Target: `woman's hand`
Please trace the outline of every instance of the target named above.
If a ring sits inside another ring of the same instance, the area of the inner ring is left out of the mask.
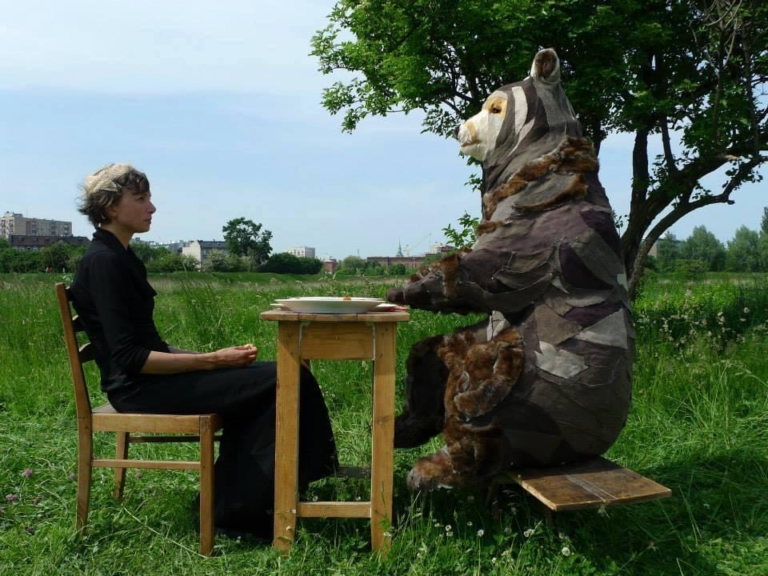
[[[254,362],[258,354],[258,348],[252,344],[250,343],[244,345],[225,348],[216,351],[210,354],[210,358],[213,364],[212,368],[235,367],[242,367],[247,366]]]

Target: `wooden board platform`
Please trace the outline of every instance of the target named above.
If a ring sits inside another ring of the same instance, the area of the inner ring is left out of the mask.
[[[494,482],[494,488],[504,484],[517,483],[530,494],[536,498],[550,510],[555,512],[613,506],[670,497],[672,493],[670,489],[601,457],[582,462],[547,468],[535,468],[509,471],[499,476]]]

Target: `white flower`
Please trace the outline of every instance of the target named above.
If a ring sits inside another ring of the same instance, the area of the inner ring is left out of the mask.
[[[477,536],[479,537],[483,537],[484,533],[484,531],[483,529],[479,529],[477,532]]]
[[[524,537],[528,538],[534,534],[534,529],[529,528],[524,531]]]
[[[492,565],[493,564],[496,564],[497,560],[496,556],[495,558],[494,556],[491,560]]]
[[[567,547],[563,547],[561,551],[562,555],[567,557],[570,556],[571,552],[569,548]]]
[[[747,307],[746,306],[743,310],[744,314],[748,314],[750,311],[751,310]]]
[[[452,526],[449,524],[445,526],[445,531],[447,532],[451,532],[452,530]]]
[[[473,523],[471,520],[467,522],[467,526],[470,527],[472,527]]]
[[[467,502],[471,503],[474,502],[475,499],[473,495],[469,495],[467,498]],[[745,308],[745,312],[747,311]]]

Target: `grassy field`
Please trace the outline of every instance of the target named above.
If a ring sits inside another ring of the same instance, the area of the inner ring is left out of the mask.
[[[0,574],[232,574],[447,575],[451,574],[576,575],[768,575],[768,278],[707,278],[690,286],[659,277],[645,284],[636,306],[638,341],[633,406],[627,426],[608,457],[673,489],[673,499],[607,510],[566,513],[548,528],[536,502],[513,489],[500,494],[501,515],[491,515],[483,504],[484,494],[470,490],[440,491],[426,496],[409,493],[404,479],[414,459],[439,447],[439,439],[422,449],[396,452],[394,542],[387,559],[370,552],[368,525],[364,520],[305,520],[299,523],[297,543],[286,560],[269,548],[219,537],[214,558],[198,557],[195,474],[179,472],[129,472],[124,501],[113,500],[111,470],[95,470],[89,528],[83,538],[74,535],[76,434],[72,391],[53,293],[54,276],[0,277]],[[258,315],[277,297],[292,295],[384,295],[385,283],[323,281],[315,278],[266,279],[168,275],[152,279],[159,292],[156,320],[165,339],[182,348],[204,350],[251,341],[260,346],[262,359],[275,358],[276,325],[258,322]],[[370,451],[370,362],[314,363],[314,368],[332,413],[343,463],[365,463]],[[420,339],[470,321],[466,318],[414,312],[412,322],[401,326],[398,339],[399,381],[409,346]],[[324,481],[311,489],[321,499],[367,497],[365,482]],[[146,453],[158,456],[170,452],[195,458],[192,446],[148,447]],[[98,435],[95,449],[102,455],[113,453],[113,437]],[[96,372],[89,370],[94,402],[101,402]]]

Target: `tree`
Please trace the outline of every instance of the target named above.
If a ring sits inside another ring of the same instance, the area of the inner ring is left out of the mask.
[[[733,239],[728,244],[728,248],[726,260],[726,266],[729,271],[740,272],[756,272],[760,270],[761,260],[758,245],[758,233],[749,229],[745,226],[741,226],[736,232]]]
[[[761,222],[761,228],[759,236],[759,241],[758,248],[760,260],[760,271],[768,271],[768,207],[764,208],[763,215]]]
[[[199,263],[193,256],[183,256],[179,254],[175,254],[168,252],[166,255],[156,258],[151,259],[146,265],[148,272],[169,272],[192,271],[198,270]]]
[[[388,271],[390,275],[405,275],[407,271],[405,265],[401,263],[399,263],[391,266]]]
[[[229,257],[227,253],[221,250],[212,250],[208,252],[203,265],[203,270],[207,272],[227,272],[231,271]]]
[[[289,253],[279,253],[271,256],[267,262],[260,267],[259,271],[264,272],[299,274],[317,274],[322,267],[322,261],[315,258],[299,257]]]
[[[40,250],[40,260],[45,270],[50,269],[57,272],[61,272],[69,269],[71,250],[62,240],[51,245]]]
[[[332,115],[343,111],[342,129],[352,131],[366,116],[424,110],[424,130],[448,136],[459,122],[475,113],[494,88],[525,77],[533,55],[541,46],[553,46],[560,56],[565,88],[586,133],[598,149],[609,131],[634,134],[630,214],[621,240],[633,294],[649,250],[670,226],[698,208],[717,203],[733,204],[732,195],[742,185],[759,179],[757,168],[768,159],[768,100],[756,97],[768,87],[768,4],[754,0],[625,0],[621,2],[594,2],[587,0],[509,0],[500,3],[483,0],[392,0],[385,2],[338,0],[329,17],[329,25],[313,37],[313,51],[324,74],[340,70],[354,73],[323,91],[323,104]],[[703,188],[700,180],[726,166],[722,187],[717,193]],[[659,138],[664,152],[657,158],[649,158],[649,145]]]
[[[657,264],[659,272],[670,272],[674,270],[676,260],[680,258],[681,242],[673,233],[667,232],[664,237],[657,241]]]
[[[721,271],[725,269],[726,251],[725,246],[710,232],[703,226],[698,226],[693,229],[691,236],[683,242],[680,248],[680,254],[683,259],[692,260],[698,260],[705,263],[707,271]]]
[[[262,230],[262,225],[241,217],[229,221],[223,228],[224,238],[231,254],[247,257],[253,266],[258,266],[267,261],[272,251],[270,243],[272,232],[266,229]]]
[[[360,271],[365,269],[366,262],[362,258],[355,256],[348,256],[343,259],[339,268],[338,273],[343,274],[356,274]]]

